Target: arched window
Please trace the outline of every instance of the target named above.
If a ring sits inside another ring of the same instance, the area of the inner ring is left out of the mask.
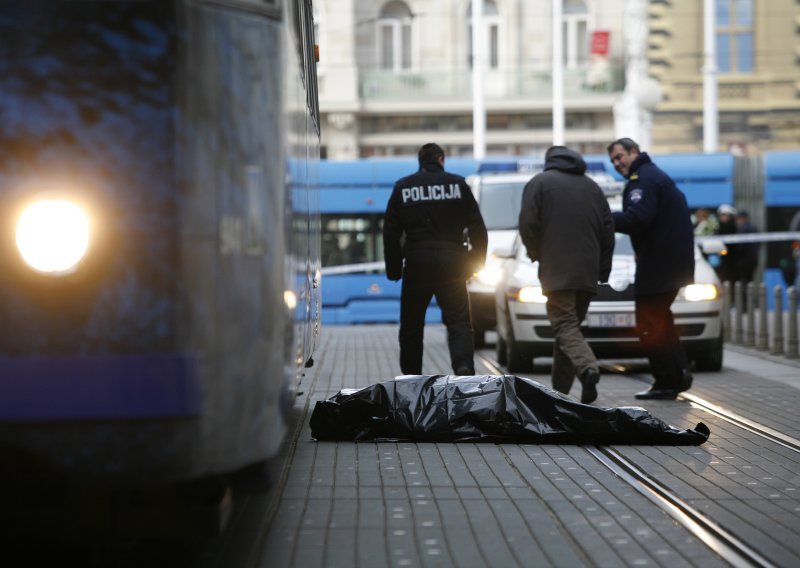
[[[566,67],[573,68],[588,62],[588,25],[589,17],[586,3],[582,0],[563,0],[563,45],[564,63]]]
[[[716,37],[717,65],[720,73],[749,73],[753,71],[753,0],[716,0]]]
[[[384,5],[380,13],[378,21],[378,42],[379,68],[387,70],[403,70],[412,68],[411,25],[413,14],[404,1],[394,0]]]
[[[499,13],[495,3],[491,0],[484,0],[483,5],[483,20],[484,34],[483,43],[485,60],[489,69],[497,69],[499,66]],[[471,69],[472,65],[473,56],[472,47],[472,4],[470,3],[468,7],[467,17],[468,21],[468,32],[467,36],[468,46],[468,64]]]

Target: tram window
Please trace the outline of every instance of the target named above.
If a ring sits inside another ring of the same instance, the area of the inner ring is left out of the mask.
[[[382,234],[379,229],[378,215],[352,216],[322,215],[321,247],[322,265],[325,267],[379,261],[383,260]]]

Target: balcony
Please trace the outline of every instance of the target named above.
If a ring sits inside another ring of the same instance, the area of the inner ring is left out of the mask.
[[[378,71],[359,71],[359,97],[366,102],[429,102],[433,101],[470,102],[472,97],[472,77],[469,70],[447,73],[432,71],[406,72]],[[550,70],[516,69],[511,71],[486,71],[483,77],[484,94],[487,102],[515,100],[537,101],[549,103],[552,98],[552,85]],[[620,93],[624,86],[624,73],[621,65],[610,64],[603,67],[590,67],[564,70],[564,93],[566,99],[604,98]]]

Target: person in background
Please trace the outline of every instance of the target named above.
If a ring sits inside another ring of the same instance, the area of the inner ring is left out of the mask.
[[[703,208],[698,208],[695,213],[694,234],[696,236],[708,236],[717,234],[719,223],[715,216],[711,215],[710,210]]]
[[[719,265],[716,268],[717,274],[722,282],[729,282],[734,283],[737,279],[737,262],[736,258],[737,250],[737,246],[733,244],[726,245],[727,252],[721,257]],[[735,208],[728,204],[721,204],[717,210],[717,216],[719,220],[719,227],[716,234],[723,236],[736,234],[737,230],[735,218],[737,212]]]
[[[466,280],[483,266],[486,256],[488,240],[486,227],[471,189],[463,177],[444,171],[445,153],[439,145],[431,143],[422,146],[418,154],[419,171],[397,181],[387,204],[383,230],[386,276],[394,282],[402,278],[399,340],[400,346],[400,366],[403,374],[422,375],[424,325],[427,308],[434,295],[442,313],[442,320],[447,329],[448,343],[452,367],[456,375],[474,375],[474,347],[466,284]],[[465,228],[468,233],[471,251],[465,245]]]
[[[679,339],[670,307],[680,288],[694,281],[694,238],[691,218],[685,197],[669,176],[654,164],[647,153],[641,152],[637,143],[629,138],[621,138],[611,143],[607,148],[610,159],[616,170],[628,180],[623,193],[623,211],[613,213],[616,231],[630,235],[636,257],[635,294],[635,309],[637,332],[655,380],[650,390],[635,394],[637,399],[675,399],[679,393],[691,388],[692,378],[687,357]]]
[[[760,243],[738,243],[736,246],[736,252],[735,257],[737,272],[737,279],[744,286],[753,281],[754,274],[758,265]],[[736,215],[736,220],[737,234],[745,234],[758,233],[757,229],[750,219],[748,212],[743,210],[739,210]]]
[[[607,281],[610,274],[615,240],[613,220],[607,200],[598,184],[585,175],[586,163],[579,153],[563,146],[553,146],[546,152],[544,171],[533,177],[524,188],[519,219],[520,236],[531,260],[540,262],[538,272],[544,294],[547,298],[546,311],[555,336],[551,377],[553,388],[565,394],[569,392],[577,375],[582,385],[581,402],[587,404],[596,401],[600,376],[598,362],[582,334],[580,324],[585,319],[592,296],[596,295],[598,283]]]

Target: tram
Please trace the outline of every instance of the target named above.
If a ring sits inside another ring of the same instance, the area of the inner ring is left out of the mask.
[[[138,486],[214,478],[260,463],[276,454],[288,428],[289,413],[302,369],[312,363],[319,330],[319,116],[311,0],[210,0],[52,1],[0,2],[0,323],[0,454],[4,463],[29,463],[66,475]]]
[[[392,189],[397,180],[419,169],[417,158],[371,158],[352,161],[322,161],[320,165],[321,249],[323,278],[322,295],[322,310],[323,324],[391,323],[399,322],[401,283],[389,281],[385,275],[383,252],[383,218]],[[464,176],[476,171],[477,163],[472,159],[447,157],[445,166],[448,171]],[[434,299],[426,314],[426,323],[441,322],[441,313]]]

